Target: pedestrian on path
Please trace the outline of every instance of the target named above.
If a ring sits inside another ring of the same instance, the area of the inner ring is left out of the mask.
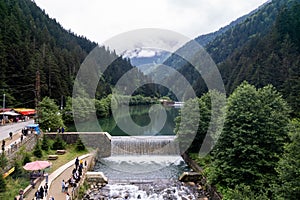
[[[62,190],[62,192],[65,192],[65,181],[63,179],[61,184]]]
[[[10,139],[12,139],[13,133],[11,132],[9,132]]]
[[[44,192],[46,198],[48,194],[48,184],[46,182],[44,186]]]
[[[76,157],[75,164],[75,165],[76,171],[79,165],[79,161],[78,157]]]
[[[48,182],[48,176],[49,176],[47,172],[44,173],[45,181],[47,184]]]
[[[39,192],[41,198],[43,199],[44,195],[44,189],[41,185]]]
[[[71,200],[71,198],[69,194],[70,193],[66,193],[66,200]]]
[[[21,144],[23,140],[23,134],[21,134],[20,141],[21,139]]]
[[[2,140],[2,152],[6,151],[5,150],[5,140]]]

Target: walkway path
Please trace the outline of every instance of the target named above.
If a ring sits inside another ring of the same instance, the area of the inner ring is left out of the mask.
[[[46,198],[43,199],[48,200],[50,196],[52,196],[57,200],[64,200],[66,195],[65,193],[61,192],[61,184],[62,180],[67,180],[71,177],[73,168],[74,168],[75,159],[71,161],[62,166],[49,175],[48,181],[49,189],[48,194]],[[45,180],[44,180],[39,184],[41,185],[36,185],[35,189],[33,189],[27,196],[26,194],[25,200],[30,200],[34,199],[34,195],[38,188],[45,185]],[[91,154],[85,154],[87,155],[80,156],[79,159],[85,160],[89,163],[92,161],[93,155]],[[69,193],[71,196],[71,190],[69,187]]]

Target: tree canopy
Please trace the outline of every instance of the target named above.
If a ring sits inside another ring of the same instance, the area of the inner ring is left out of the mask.
[[[275,168],[279,159],[283,154],[283,144],[288,141],[287,132],[287,125],[289,121],[289,108],[286,102],[273,86],[269,85],[257,90],[254,86],[244,82],[233,92],[228,99],[227,112],[224,129],[213,152],[213,170],[211,180],[222,187],[234,189],[237,186],[243,184],[250,187],[251,191],[256,192],[257,196],[262,193],[265,193],[271,197],[271,187],[276,181],[276,172]]]

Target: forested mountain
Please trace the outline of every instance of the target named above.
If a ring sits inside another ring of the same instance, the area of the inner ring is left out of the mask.
[[[52,19],[32,1],[28,0],[0,0],[0,64],[1,68],[0,79],[0,94],[6,94],[6,107],[12,106],[17,107],[34,107],[34,102],[36,90],[36,74],[39,70],[40,76],[41,98],[47,96],[60,102],[61,96],[71,96],[74,79],[81,64],[90,51],[96,47],[96,43],[65,29],[54,19]],[[111,87],[114,81],[132,67],[128,60],[122,59],[118,59],[118,56],[104,47],[99,48],[102,59],[116,57],[116,62],[105,72],[104,83],[98,89],[97,95],[100,98],[110,93]]]
[[[300,84],[300,34],[300,3],[298,0],[294,0],[282,5],[273,25],[268,33],[262,36],[256,35],[241,48],[233,52],[219,67],[228,93],[231,93],[242,81],[246,80],[252,84],[260,87],[271,84],[277,88],[284,96],[293,109],[295,115],[299,115],[299,108],[300,98],[299,94]],[[274,3],[280,3],[284,1],[274,1]]]
[[[293,108],[295,113],[299,113],[298,103],[299,96],[298,92],[300,87],[299,80],[299,31],[299,11],[299,0],[274,0],[267,3],[248,15],[239,22],[221,34],[219,34],[210,41],[199,41],[202,37],[198,37],[198,42],[204,44],[204,47],[218,66],[225,85],[226,92],[230,94],[242,81],[246,80],[256,86],[261,87],[270,84],[274,85],[285,97]],[[193,86],[198,96],[204,93],[207,89],[199,73],[196,72],[193,67],[178,56],[175,56],[165,63],[168,65],[175,65],[175,67]],[[186,51],[190,50],[188,44],[183,47]]]

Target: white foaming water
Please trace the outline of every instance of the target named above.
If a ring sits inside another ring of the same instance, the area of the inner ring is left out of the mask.
[[[96,199],[101,197],[109,200],[114,199],[118,200],[122,200],[126,199],[131,200],[159,200],[170,199],[174,200],[189,199],[197,199],[196,196],[198,195],[194,195],[192,189],[179,183],[168,184],[160,183],[155,183],[151,184],[142,184],[138,185],[120,184],[109,184],[101,189],[99,193],[93,197]]]
[[[102,158],[98,160],[93,171],[102,171],[108,178],[109,184],[97,191],[91,193],[91,197],[94,199],[121,200],[129,199],[130,200],[159,200],[170,199],[174,200],[187,199],[197,199],[197,191],[193,188],[184,185],[178,181],[178,177],[185,171],[191,171],[179,154],[178,144],[174,141],[175,137],[173,136],[145,137],[141,136],[135,137],[112,137],[112,156],[107,158]]]
[[[180,156],[165,156],[143,155],[139,156],[114,156],[98,160],[95,167],[95,171],[101,171],[107,176],[109,180],[115,182],[118,180],[121,182],[129,181],[140,182],[144,182],[148,180],[152,180],[150,181],[161,179],[166,180],[173,179],[177,180],[179,175],[184,171],[190,170],[181,157]]]

